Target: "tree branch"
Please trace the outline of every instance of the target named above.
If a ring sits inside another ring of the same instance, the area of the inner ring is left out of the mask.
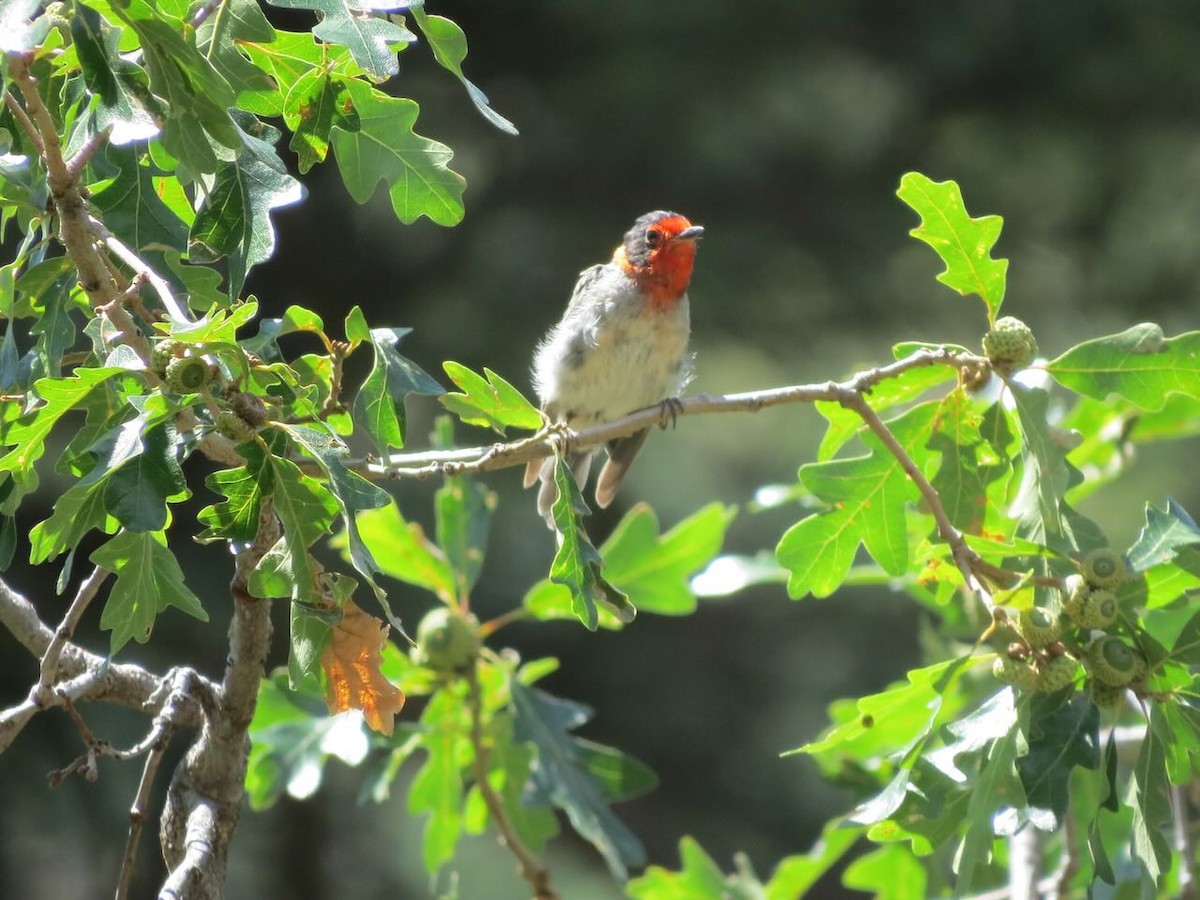
[[[32,716],[65,701],[97,700],[113,703],[145,712],[160,712],[169,699],[163,688],[163,678],[137,665],[113,662],[65,640],[58,652],[57,681],[47,703],[39,699],[41,683],[35,683],[26,700],[0,714],[0,752],[6,749]],[[55,632],[41,621],[31,603],[0,579],[0,624],[38,660],[45,659],[55,639]],[[175,725],[194,729],[201,724],[201,710],[194,697],[179,705],[174,714]],[[195,696],[200,697],[214,689],[212,684],[195,672],[191,672]]]
[[[517,466],[551,455],[556,445],[566,444],[575,449],[597,446],[663,422],[662,408],[656,405],[605,423],[563,436],[560,429],[548,429],[515,441],[482,447],[394,455],[381,460],[370,458],[345,460],[345,465],[362,475],[376,480],[476,474]],[[675,418],[701,414],[752,412],[778,405],[824,401],[841,404],[867,393],[878,384],[912,369],[934,366],[946,366],[962,371],[987,366],[987,360],[976,355],[943,348],[932,349],[924,348],[896,362],[863,371],[844,381],[797,385],[719,396],[699,395],[678,399]],[[316,465],[306,462],[308,470],[315,470]]]
[[[255,542],[237,556],[231,589],[234,609],[229,633],[230,649],[224,677],[205,727],[174,772],[161,818],[160,843],[170,875],[159,893],[160,900],[218,900],[222,898],[230,844],[239,822],[250,743],[248,733],[265,667],[271,632],[270,601],[251,596],[246,588],[247,575],[282,535],[271,502],[263,503]]]

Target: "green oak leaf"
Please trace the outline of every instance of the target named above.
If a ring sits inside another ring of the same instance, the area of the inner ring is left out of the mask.
[[[447,361],[443,364],[444,371],[461,391],[442,395],[440,402],[465,423],[489,427],[504,435],[507,427],[535,430],[543,425],[543,416],[514,386],[490,369],[485,368],[483,377],[457,362]]]
[[[275,32],[256,0],[225,0],[215,14],[208,17],[196,31],[197,47],[213,66],[226,80],[237,94],[237,107],[261,115],[279,115],[282,99],[270,75],[242,54],[240,47],[247,42],[269,44],[275,40]]]
[[[491,518],[498,502],[496,493],[473,479],[460,476],[447,478],[434,497],[437,542],[454,571],[458,587],[457,592],[460,602],[469,596],[481,573]]]
[[[274,249],[275,236],[270,214],[273,210],[299,202],[303,196],[303,187],[288,174],[273,146],[280,133],[276,128],[259,123],[251,117],[239,117],[240,123],[256,133],[250,133],[235,125],[244,149],[232,162],[222,162],[216,171],[215,181],[193,223],[188,238],[189,259],[196,262],[213,262],[225,256],[228,266],[228,293],[231,299],[239,296],[248,270],[271,257]]]
[[[605,576],[603,559],[591,542],[582,524],[582,517],[588,510],[570,467],[561,455],[555,458],[554,478],[558,493],[552,508],[554,525],[559,537],[559,545],[549,572],[549,579],[552,583],[565,586],[570,592],[572,609],[577,618],[590,630],[596,630],[599,624],[599,608],[605,608],[627,624],[636,616],[636,609],[625,594],[609,582]]]
[[[636,504],[624,517],[598,551],[605,562],[604,576],[615,588],[629,595],[630,602],[637,608],[664,615],[687,615],[695,610],[697,593],[689,579],[710,562],[719,551],[726,528],[735,514],[734,508],[715,503],[702,508],[660,537],[657,515],[646,504]],[[522,599],[525,609],[537,619],[575,618],[576,614],[570,588],[545,579],[533,586]],[[598,612],[598,625],[607,629],[620,629],[624,622],[602,605]]]
[[[209,620],[197,596],[184,584],[183,574],[173,553],[167,548],[164,535],[160,532],[135,533],[122,531],[93,552],[89,558],[95,564],[115,573],[116,578],[101,616],[100,624],[103,629],[111,630],[111,654],[115,654],[132,638],[143,644],[149,639],[155,618],[170,605],[204,622]]]
[[[1168,499],[1167,508],[1161,511],[1149,503],[1146,508],[1146,523],[1126,555],[1131,571],[1140,573],[1160,564],[1172,562],[1180,550],[1200,544],[1200,527],[1176,501]]]
[[[628,512],[599,550],[605,563],[605,577],[629,596],[630,601],[640,610],[665,615],[687,615],[696,609],[696,599],[689,586],[689,578],[720,551],[726,529],[736,514],[736,510],[721,503],[709,504],[680,522],[668,532],[660,535],[657,515],[647,504],[638,503]]]
[[[350,454],[343,442],[326,432],[299,425],[281,425],[280,427],[304,452],[318,463],[328,479],[328,487],[338,504],[345,530],[349,556],[355,568],[371,586],[381,601],[387,596],[374,580],[374,576],[382,572],[358,530],[357,515],[362,512],[391,505],[391,496],[383,489],[346,468],[343,461]]]
[[[273,491],[273,468],[269,465],[266,451],[259,442],[253,441],[241,445],[239,451],[246,463],[239,467],[217,471],[208,476],[205,483],[211,491],[225,495],[226,499],[202,509],[196,518],[207,527],[195,539],[200,542],[207,543],[222,539],[240,543],[248,543],[254,540],[259,527],[259,519],[263,500]]]
[[[110,147],[105,150],[106,160],[118,169],[117,176],[92,194],[91,201],[103,215],[104,224],[125,244],[141,254],[148,249],[159,250],[168,247],[183,251],[187,244],[187,225],[160,197],[153,178],[161,174],[147,157],[140,158],[135,150]]]
[[[870,393],[871,406],[878,414],[889,408],[914,402],[927,391],[956,377],[954,369],[944,366],[922,366],[905,370],[895,377],[886,379],[873,387]],[[818,400],[814,405],[817,410],[827,421],[828,425],[817,453],[817,461],[833,459],[837,453],[864,425],[859,414],[837,403]]]
[[[323,70],[312,70],[301,77],[288,91],[283,112],[285,121],[294,133],[288,145],[297,155],[297,165],[302,174],[306,173],[316,164],[326,160],[330,144],[330,134],[335,125],[351,133],[359,128],[358,119],[344,81],[332,77]]]
[[[397,53],[417,38],[408,28],[369,13],[375,4],[368,2],[349,3],[344,0],[269,0],[271,5],[282,8],[311,10],[318,14],[320,21],[312,30],[312,34],[320,40],[347,47],[358,65],[377,80],[382,81],[399,73]],[[395,9],[397,4],[389,4],[386,8]]]
[[[1133,326],[1119,334],[1093,339],[1077,345],[1046,365],[1046,369],[1059,383],[1076,392],[1101,400],[1114,393],[1145,410],[1161,410],[1173,392],[1200,399],[1200,331],[1187,332],[1172,338],[1164,337],[1161,327],[1151,322]]]
[[[953,181],[935,182],[915,171],[902,176],[897,196],[921,216],[921,225],[908,233],[932,247],[946,265],[946,269],[937,276],[937,280],[962,294],[976,294],[982,298],[987,308],[989,322],[994,323],[1005,293],[1008,259],[993,259],[991,252],[1001,232],[1004,219],[995,215],[973,218],[967,214],[958,184]]]
[[[171,423],[162,423],[148,429],[142,434],[142,452],[118,468],[107,480],[104,491],[104,502],[108,512],[129,532],[159,531],[166,526],[168,519],[167,504],[185,499],[191,495],[176,455],[177,436]]]
[[[251,746],[245,780],[246,793],[252,809],[259,810],[270,808],[285,794],[297,800],[309,799],[320,788],[325,763],[333,757],[350,766],[357,766],[366,759],[370,745],[362,720],[352,716],[328,716],[323,699],[289,689],[284,674],[276,673],[261,681],[249,731]]]
[[[847,887],[870,894],[878,900],[914,900],[928,896],[926,868],[910,849],[901,844],[888,844],[855,859],[846,869],[841,882]]]
[[[1022,439],[1023,479],[1010,511],[1020,517],[1022,537],[1042,543],[1056,551],[1069,553],[1102,545],[1105,541],[1097,526],[1069,506],[1063,498],[1067,490],[1082,481],[1082,474],[1067,461],[1067,453],[1074,447],[1075,437],[1048,423],[1049,394],[1040,388],[1028,388],[1011,381],[1009,387],[1016,411]]]
[[[70,296],[78,281],[78,274],[67,272],[51,283],[38,297],[33,298],[33,306],[38,318],[30,327],[30,334],[38,336],[36,350],[42,371],[50,377],[57,378],[61,375],[63,355],[75,344],[78,334],[76,326],[69,316],[74,304]]]
[[[514,135],[519,134],[515,126],[491,107],[486,95],[463,74],[462,63],[467,55],[467,43],[465,34],[456,23],[445,17],[427,14],[422,5],[415,5],[410,8],[414,19],[429,43],[438,62],[460,80],[477,109],[489,122],[502,131]]]
[[[1055,829],[1067,812],[1070,799],[1069,784],[1072,769],[1077,766],[1087,769],[1098,769],[1100,765],[1099,732],[1099,714],[1095,705],[1085,696],[1077,695],[1064,704],[1051,697],[1036,695],[1031,703],[1028,743],[1028,752],[1017,760],[1017,767],[1029,804],[1033,807],[1049,810],[1055,817]]]
[[[989,492],[995,483],[1012,473],[1005,449],[1008,437],[1006,417],[997,403],[981,415],[971,398],[960,388],[943,397],[934,429],[926,445],[927,449],[941,454],[941,463],[930,484],[937,490],[950,521],[962,532],[981,535],[990,518],[996,515]]]
[[[990,861],[996,832],[995,820],[997,812],[1007,808],[1022,810],[1028,806],[1023,785],[1016,768],[1017,759],[1026,752],[1025,738],[1014,716],[1011,726],[1006,733],[992,741],[981,753],[978,771],[972,774],[966,813],[967,828],[959,847],[956,869],[957,874],[956,893],[965,894],[975,890],[982,871]],[[1011,696],[1011,690],[1000,692]]]
[[[138,92],[129,86],[130,70],[136,67],[120,58],[118,50],[120,34],[95,10],[82,3],[74,7],[70,19],[71,36],[88,90],[97,98],[98,106],[95,122],[98,131],[109,129],[108,142],[110,146],[119,147],[156,137],[159,126],[140,100]],[[105,223],[112,227],[106,216]]]
[[[457,585],[454,571],[442,550],[428,539],[419,524],[406,522],[395,503],[381,508],[364,511],[357,516],[360,536],[384,575],[431,591],[445,604],[455,603]],[[349,542],[346,533],[340,533],[331,540],[332,545],[341,550],[348,550]]]
[[[642,876],[629,882],[626,895],[637,900],[720,900],[732,896],[729,891],[726,877],[717,864],[694,838],[685,836],[679,843],[681,869],[675,873],[655,864],[648,867]]]
[[[331,141],[340,172],[347,189],[356,202],[363,204],[371,198],[380,180],[386,183],[394,211],[401,222],[409,225],[422,215],[439,225],[456,225],[463,217],[462,195],[465,185],[463,177],[447,167],[454,154],[445,144],[415,134],[413,127],[419,112],[419,105],[410,99],[392,98],[362,81],[347,82],[347,88],[359,126],[353,131],[336,124],[331,131]]]
[[[71,377],[59,379],[45,378],[34,383],[34,392],[43,402],[33,410],[8,423],[0,431],[0,442],[12,450],[0,457],[0,472],[21,472],[30,469],[45,450],[45,440],[60,418],[83,402],[92,391],[114,376],[125,372],[119,367],[77,368]]]
[[[432,696],[421,718],[422,731],[417,744],[429,754],[411,782],[408,798],[408,811],[414,815],[429,813],[423,840],[423,854],[427,872],[434,874],[453,857],[463,826],[464,787],[463,782],[463,761],[469,759],[470,744],[466,737],[467,726],[463,720],[466,715],[466,706],[461,697],[448,690],[441,690]]]
[[[800,468],[800,481],[816,496],[830,505],[828,509],[810,516],[790,528],[781,538],[775,553],[780,564],[791,572],[788,584],[789,595],[795,599],[810,593],[819,598],[831,594],[842,582],[850,568],[860,542],[887,573],[898,577],[906,571],[910,553],[904,507],[917,493],[897,458],[869,431],[862,438],[870,452],[865,456],[808,464]],[[921,468],[929,455],[924,446],[933,425],[939,405],[926,401],[886,424],[914,462]]]
[[[228,111],[237,99],[234,90],[208,59],[176,29],[176,24],[163,18],[158,8],[148,0],[126,0],[112,8],[138,35],[149,79],[149,90],[167,105],[161,141],[165,150],[195,173],[215,172],[219,161],[210,143],[210,139],[229,149],[240,149],[241,140]]]
[[[1172,821],[1169,786],[1165,758],[1165,749],[1154,721],[1162,715],[1153,703],[1150,710],[1151,726],[1147,729],[1127,784],[1122,802],[1133,810],[1133,837],[1131,849],[1132,855],[1141,865],[1151,885],[1156,884],[1170,866],[1171,853],[1162,830]]]
[[[413,329],[407,328],[376,328],[369,331],[375,355],[373,368],[360,388],[354,402],[353,413],[355,420],[364,427],[373,442],[382,454],[386,455],[390,449],[404,447],[405,425],[404,400],[409,394],[436,395],[444,393],[444,389],[415,363],[398,353],[395,347]]]
[[[529,741],[537,748],[537,763],[531,772],[536,799],[545,801],[564,811],[573,828],[599,850],[617,881],[625,882],[629,867],[644,865],[645,853],[640,841],[609,809],[602,782],[589,770],[586,755],[569,732],[590,719],[590,711],[578,704],[568,702],[511,680],[510,689],[515,717],[514,736],[517,741]]]

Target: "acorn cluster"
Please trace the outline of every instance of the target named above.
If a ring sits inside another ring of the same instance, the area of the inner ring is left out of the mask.
[[[240,391],[223,379],[218,365],[197,354],[197,347],[175,339],[164,338],[152,346],[149,368],[162,379],[164,391],[174,394],[188,394],[205,393],[218,402],[219,413],[214,414],[214,430],[236,444],[244,443],[254,437],[258,429],[270,420],[270,413],[263,399],[253,394]]]
[[[1115,632],[1119,625],[1119,604],[1115,590],[1127,576],[1125,562],[1119,553],[1106,547],[1089,552],[1079,563],[1080,572],[1065,579],[1061,593],[1060,612],[1034,607],[1022,611],[1013,625],[1020,639],[1009,644],[993,665],[993,673],[998,680],[1026,691],[1055,692],[1073,683],[1082,664],[1093,701],[1100,707],[1113,708],[1121,705],[1128,687],[1137,687],[1146,676],[1147,664],[1141,652]]]

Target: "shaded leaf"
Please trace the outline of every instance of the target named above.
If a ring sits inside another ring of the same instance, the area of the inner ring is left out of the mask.
[[[1171,822],[1171,810],[1164,747],[1152,720],[1161,715],[1156,704],[1151,706],[1151,727],[1147,729],[1129,779],[1123,799],[1124,804],[1133,809],[1133,837],[1131,850],[1152,883],[1156,883],[1169,867],[1171,854],[1162,830]]]
[[[374,366],[359,391],[354,403],[354,417],[365,429],[373,442],[382,454],[386,455],[390,449],[404,447],[405,427],[404,399],[410,394],[439,395],[445,390],[417,365],[397,352],[395,346],[412,330],[408,328],[378,328],[370,331],[375,357]]]
[[[351,766],[358,766],[367,756],[370,744],[361,717],[356,713],[327,717],[323,713],[321,700],[288,690],[285,676],[278,673],[261,681],[252,722],[249,728],[251,747],[245,780],[246,792],[252,808],[258,810],[270,808],[285,792],[294,799],[302,800],[310,797],[320,788],[325,762],[332,756]]]
[[[270,214],[273,210],[299,202],[303,196],[303,186],[289,175],[273,147],[280,134],[278,130],[246,116],[239,121],[254,134],[236,126],[243,148],[232,162],[223,162],[216,170],[215,180],[196,216],[188,237],[189,258],[195,262],[213,262],[223,257],[228,260],[228,295],[235,299],[240,293],[247,274],[252,267],[270,258],[274,250],[275,236]]]
[[[155,618],[169,606],[174,606],[205,623],[208,617],[195,594],[185,585],[183,575],[175,556],[165,545],[165,536],[160,533],[122,531],[93,552],[89,558],[91,562],[117,574],[101,616],[100,624],[103,629],[111,631],[111,654],[115,655],[131,637],[143,644],[149,639]]]
[[[166,526],[168,517],[167,504],[185,499],[190,495],[182,470],[175,456],[176,435],[170,423],[163,423],[146,430],[142,436],[142,452],[118,468],[107,480],[104,495],[106,510],[130,532],[158,531]]]
[[[1029,805],[1051,811],[1060,823],[1066,814],[1070,798],[1069,787],[1072,768],[1078,766],[1088,769],[1098,769],[1100,762],[1098,709],[1085,696],[1077,695],[1065,703],[1058,703],[1042,694],[1032,700],[1027,753],[1016,762]]]
[[[566,703],[536,689],[526,687],[514,680],[509,683],[516,718],[514,735],[517,740],[533,742],[537,749],[537,760],[532,770],[532,778],[540,794],[555,806],[565,811],[574,829],[598,849],[617,881],[625,882],[629,866],[644,865],[645,853],[640,841],[608,809],[601,783],[588,769],[578,744],[567,732],[583,723],[586,715],[577,704]]]
[[[466,477],[448,477],[434,496],[437,542],[455,572],[460,600],[467,597],[477,581],[482,568],[491,517],[497,505],[496,493],[474,480]]]
[[[463,74],[462,63],[467,54],[466,36],[458,25],[448,18],[426,14],[422,5],[415,5],[410,8],[414,19],[429,43],[438,62],[460,80],[477,109],[489,122],[502,131],[514,135],[518,134],[516,127],[492,108],[486,95]]]

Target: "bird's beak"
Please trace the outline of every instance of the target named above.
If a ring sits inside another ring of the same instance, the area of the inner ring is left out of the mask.
[[[702,237],[704,233],[704,227],[697,225],[693,225],[678,233],[673,240],[696,240]]]

